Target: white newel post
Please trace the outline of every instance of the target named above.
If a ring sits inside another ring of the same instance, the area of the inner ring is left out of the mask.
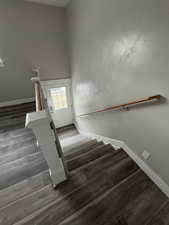
[[[39,112],[35,112],[27,114],[26,119],[26,124],[25,126],[33,130],[33,132],[37,138],[38,144],[43,153],[49,167],[49,169],[53,185],[56,185],[66,180],[67,178],[65,172],[65,171],[62,160],[59,156],[57,149],[56,150],[55,138],[54,134],[50,126],[50,121],[45,111],[41,111]]]

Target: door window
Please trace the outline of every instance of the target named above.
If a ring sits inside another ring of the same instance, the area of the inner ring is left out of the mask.
[[[50,89],[50,93],[52,101],[53,110],[55,111],[68,108],[68,103],[67,98],[66,87],[60,87],[58,88],[52,88]]]

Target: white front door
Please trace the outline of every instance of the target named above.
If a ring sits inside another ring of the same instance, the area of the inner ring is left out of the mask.
[[[73,123],[72,103],[71,88],[71,80],[69,79],[64,79],[64,80],[44,81],[42,84],[45,90],[50,112],[54,122],[56,128],[65,126]]]

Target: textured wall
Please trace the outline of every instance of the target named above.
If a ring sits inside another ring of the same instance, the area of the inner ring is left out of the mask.
[[[49,6],[45,6],[32,3],[27,3],[21,0],[0,0],[0,56],[5,60],[6,68],[0,68],[0,102],[9,100],[32,97],[34,95],[32,85],[30,81],[31,71],[33,65],[37,65],[40,67],[41,77],[47,79],[60,77],[61,78],[69,76],[67,45],[67,39],[65,17],[65,10],[62,8],[58,8]]]
[[[74,100],[76,114],[86,113],[109,106],[124,103],[133,100],[157,94],[161,94],[167,98],[169,97],[169,1],[165,0],[91,0],[72,0],[67,11],[68,15],[70,38],[70,45],[71,73],[73,78]],[[169,156],[169,106],[167,102],[164,104],[146,105],[134,108],[127,112],[115,111],[103,113],[78,120],[78,124],[82,130],[95,133],[124,141],[130,147],[140,156],[144,149],[150,152],[152,156],[148,163],[153,170],[154,170],[169,184],[168,162]]]

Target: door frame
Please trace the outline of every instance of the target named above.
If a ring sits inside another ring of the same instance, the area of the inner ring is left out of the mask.
[[[54,88],[58,86],[58,87],[63,85],[64,87],[64,85],[69,86],[70,99],[70,103],[69,103],[72,109],[72,120],[74,123],[75,117],[74,108],[73,99],[72,86],[72,82],[71,78],[68,78],[64,79],[60,79],[52,80],[48,80],[40,81],[43,91],[45,97],[47,100],[48,95],[47,97],[48,89],[52,87]]]

